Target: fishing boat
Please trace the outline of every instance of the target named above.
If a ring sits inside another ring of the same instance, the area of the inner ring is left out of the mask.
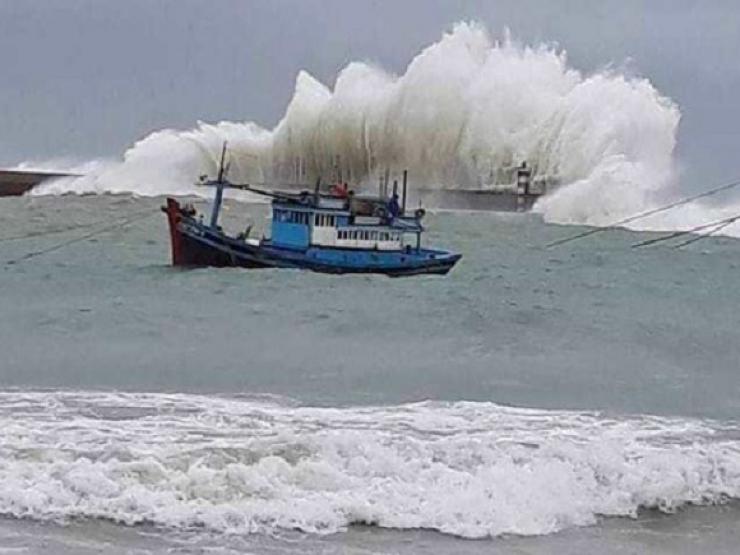
[[[173,265],[188,267],[204,266],[258,268],[296,268],[334,274],[355,273],[376,273],[391,276],[407,276],[425,274],[447,274],[460,259],[462,255],[442,250],[422,247],[424,209],[420,208],[407,215],[405,179],[401,200],[396,189],[389,197],[356,196],[344,186],[335,186],[331,192],[320,192],[318,183],[314,191],[290,192],[273,191],[230,182],[223,178],[223,162],[218,179],[201,184],[215,187],[215,196],[209,222],[197,213],[192,205],[182,205],[174,198],[167,198],[163,211],[168,215]],[[251,238],[248,232],[235,236],[228,235],[218,223],[224,189],[236,189],[250,192],[270,199],[272,216],[270,237]]]

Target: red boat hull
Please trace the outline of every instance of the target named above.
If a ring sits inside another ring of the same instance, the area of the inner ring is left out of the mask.
[[[209,246],[203,242],[194,239],[181,231],[181,224],[184,218],[190,218],[195,214],[192,210],[182,207],[174,198],[167,198],[167,205],[161,209],[167,214],[170,236],[172,262],[173,266],[192,267],[231,267],[262,268],[268,266],[229,253]]]

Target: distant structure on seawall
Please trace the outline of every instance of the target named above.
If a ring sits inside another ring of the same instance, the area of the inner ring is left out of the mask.
[[[33,171],[19,170],[6,170],[0,169],[0,197],[21,196],[43,182],[49,179],[74,176],[75,174],[56,172]]]
[[[476,188],[453,187],[434,189],[435,188],[420,189],[419,194],[420,200],[426,204],[449,209],[501,211],[514,212],[522,212],[529,211],[540,197],[551,191],[560,185],[560,179],[554,176],[536,175],[526,162],[518,166],[502,168],[492,173],[486,183],[480,182]]]
[[[552,191],[560,185],[560,179],[553,175],[541,175],[525,161],[520,164],[492,169],[489,175],[480,177],[472,184],[451,183],[446,186],[415,186],[413,202],[420,202],[427,206],[452,209],[521,212],[529,211],[540,197]],[[275,187],[299,190],[314,186],[311,180],[314,172],[307,171],[307,165],[304,159],[298,158],[287,163],[276,163],[272,170],[273,180],[268,180],[268,184]],[[353,183],[351,168],[344,168],[340,157],[331,157],[331,164],[325,164],[321,181],[325,187],[335,184]],[[389,168],[381,169],[376,167],[371,173],[377,176],[378,189],[381,194],[389,192],[392,185],[398,186],[398,180]]]

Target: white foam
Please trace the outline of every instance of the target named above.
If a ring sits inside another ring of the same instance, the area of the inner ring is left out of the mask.
[[[246,533],[295,529],[326,534],[360,522],[395,528],[427,528],[469,538],[505,534],[546,534],[569,527],[592,524],[602,515],[634,516],[641,506],[671,511],[687,503],[712,503],[740,495],[740,442],[737,428],[713,422],[653,417],[611,418],[589,413],[513,409],[485,403],[424,403],[387,407],[329,409],[286,406],[247,400],[181,395],[147,394],[10,392],[1,394],[0,512],[21,517],[58,520],[73,517],[107,518],[130,524],[149,522],[172,527],[204,527],[216,531]]]

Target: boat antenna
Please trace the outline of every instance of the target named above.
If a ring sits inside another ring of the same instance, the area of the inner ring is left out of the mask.
[[[546,249],[561,245],[595,234],[607,231],[650,216],[699,199],[708,197],[733,188],[740,186],[740,180],[732,182],[722,185],[699,194],[684,198],[666,205],[637,214],[612,223],[604,227],[593,228],[578,234],[546,244]]]

